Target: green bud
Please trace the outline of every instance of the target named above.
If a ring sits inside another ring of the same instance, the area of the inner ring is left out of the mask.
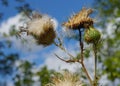
[[[86,30],[84,34],[84,40],[88,43],[97,43],[99,40],[101,36],[100,32],[96,29],[94,27],[90,27],[87,29]]]

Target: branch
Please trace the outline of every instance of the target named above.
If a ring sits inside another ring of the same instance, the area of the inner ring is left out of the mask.
[[[28,13],[24,10],[25,11],[23,11],[26,16],[31,20],[32,20],[32,19]]]
[[[92,80],[85,66],[83,61],[79,61],[80,65],[81,64],[84,71],[86,75],[89,80],[91,85],[93,84]]]
[[[83,51],[84,51],[83,47],[84,47],[82,40],[82,33],[79,28],[79,38],[80,36],[79,40],[81,52],[81,61],[85,60],[84,59],[84,56],[82,55],[84,55]]]
[[[71,59],[67,60],[63,59],[56,54],[55,55],[56,57],[61,60],[67,63],[72,63],[79,62],[79,60],[75,59]]]
[[[58,47],[63,51],[68,54],[71,58],[75,58],[73,55],[68,52],[67,51],[63,46],[63,44],[61,40],[59,39],[61,38],[58,38],[59,44],[57,44],[54,40],[54,44]]]
[[[92,80],[85,66],[83,61],[84,59],[84,55],[83,51],[84,51],[83,47],[84,47],[82,39],[82,34],[81,29],[77,29],[79,30],[79,38],[80,36],[79,40],[81,52],[81,60],[79,60],[79,62],[82,66],[83,69],[86,74],[86,75],[89,80],[91,85],[92,85]]]
[[[21,33],[24,32],[26,32],[28,36],[28,33],[29,35],[28,29],[22,26],[21,27],[20,25],[19,30],[16,34],[16,36],[21,37]],[[24,39],[24,38],[23,37],[23,39]]]
[[[81,64],[83,69],[87,76],[91,84],[92,84],[92,80],[90,76],[89,77],[89,73],[88,73],[86,68],[82,60],[81,62],[79,59],[72,59],[66,60],[60,57],[56,54],[55,55],[56,57],[61,60],[67,63],[73,63],[77,62]]]

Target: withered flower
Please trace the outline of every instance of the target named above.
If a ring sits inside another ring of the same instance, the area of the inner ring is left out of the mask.
[[[28,34],[34,37],[37,43],[42,45],[47,46],[53,43],[56,36],[55,29],[55,25],[52,18],[47,15],[45,15],[36,13],[32,15],[32,19],[31,20],[27,22],[27,27],[28,29],[27,30]]]
[[[90,15],[93,11],[94,10],[90,9],[83,8],[80,12],[74,15],[73,14],[73,18],[72,16],[68,21],[69,22],[64,22],[63,25],[64,26],[71,29],[75,29],[86,28],[92,25],[93,23],[93,19],[89,17],[89,13]]]

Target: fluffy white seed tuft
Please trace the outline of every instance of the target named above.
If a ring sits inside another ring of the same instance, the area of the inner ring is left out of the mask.
[[[53,21],[53,19],[46,15],[41,15],[41,13],[39,17],[38,15],[37,17],[33,15],[33,19],[27,23],[28,27],[28,33],[33,36],[36,40],[38,44],[41,44],[45,46],[52,44],[56,36],[55,31],[56,26],[54,25],[56,25]]]

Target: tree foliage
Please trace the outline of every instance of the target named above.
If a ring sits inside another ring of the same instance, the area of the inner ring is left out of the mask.
[[[14,2],[18,5],[13,5],[14,9],[18,11],[19,12],[26,12],[26,14],[29,14],[32,10],[32,8],[29,3],[25,0],[14,0]],[[5,6],[7,10],[8,7],[9,9],[10,4],[9,6],[10,2],[10,0],[0,0],[0,5]],[[1,20],[4,16],[5,15],[6,15],[4,12],[0,11],[0,18]],[[4,7],[4,9],[5,9],[5,8]]]
[[[37,83],[37,86],[44,86],[51,81],[50,80],[51,75],[55,72],[52,70],[47,70],[49,69],[45,66],[41,68],[38,69],[38,67],[36,72],[32,72],[37,69],[34,68],[34,64],[33,64],[30,62],[26,61],[22,61],[20,65],[19,65],[17,69],[18,69],[16,74],[14,78],[13,79],[15,86],[32,86]],[[32,79],[35,77],[37,77],[37,80]]]
[[[95,7],[98,11],[99,15],[100,19],[99,17],[100,22],[98,24],[99,27],[103,28],[102,30],[106,37],[102,39],[104,40],[102,45],[101,46],[101,50],[98,52],[100,53],[99,60],[103,65],[103,67],[102,74],[106,74],[107,75],[109,80],[114,81],[117,79],[120,80],[120,61],[119,63],[120,55],[120,23],[119,19],[120,15],[120,1],[118,0],[96,0],[95,3]],[[19,54],[16,53],[6,54],[6,52],[2,50],[6,48],[8,51],[11,46],[12,46],[10,41],[7,40],[5,41],[0,40],[0,75],[4,76],[7,75],[15,74],[13,81],[15,85],[16,86],[33,86],[33,84],[35,81],[31,78],[35,76],[39,77],[39,79],[37,82],[41,83],[41,86],[43,86],[47,83],[51,81],[50,80],[51,75],[56,71],[50,70],[48,70],[47,67],[42,67],[44,68],[39,69],[39,71],[35,73],[32,72],[32,69],[34,69],[34,64],[31,63],[27,61],[23,61],[20,63],[22,64],[17,67],[14,66],[15,62],[19,60]],[[27,0],[14,0],[15,2],[19,2],[18,6],[13,7],[19,12],[23,11],[28,13],[32,11],[31,9],[32,9],[29,3],[25,2]],[[9,7],[10,0],[1,0],[0,2],[2,3],[1,5],[8,7]],[[111,35],[109,35],[106,29],[110,23],[111,24],[113,25],[109,28],[113,29],[113,31]],[[85,57],[89,57],[90,50],[85,49]],[[1,18],[5,15],[4,13],[0,11],[0,18]],[[9,34],[14,35],[15,30],[9,32],[11,33]],[[24,4],[19,4],[22,3]],[[79,54],[78,57],[80,56]],[[12,28],[14,28],[13,26]],[[3,86],[5,86],[4,84]]]
[[[101,22],[103,23],[99,23],[99,27],[103,28],[103,32],[106,37],[105,36],[104,40],[100,53],[102,59],[103,65],[103,74],[107,74],[109,80],[116,81],[114,80],[119,79],[120,81],[120,61],[119,63],[120,55],[120,44],[119,46],[120,42],[120,20],[119,22],[120,14],[120,8],[119,10],[120,6],[120,1],[118,0],[97,0],[96,3],[97,3],[96,6],[100,15],[99,15],[101,19],[100,18],[100,22]],[[109,31],[112,30],[112,34],[110,35],[109,36],[108,31]],[[107,25],[111,25],[111,27],[109,28],[107,28],[109,26]],[[109,29],[107,31],[106,28]]]
[[[11,42],[7,40],[2,40],[2,39],[1,37],[0,44],[0,77],[5,77],[1,80],[0,78],[0,85],[2,86],[6,86],[7,83],[6,78],[15,74],[13,73],[16,71],[16,67],[15,64],[18,59],[19,61],[19,54],[14,52],[12,53],[8,53],[10,50],[11,46]]]

